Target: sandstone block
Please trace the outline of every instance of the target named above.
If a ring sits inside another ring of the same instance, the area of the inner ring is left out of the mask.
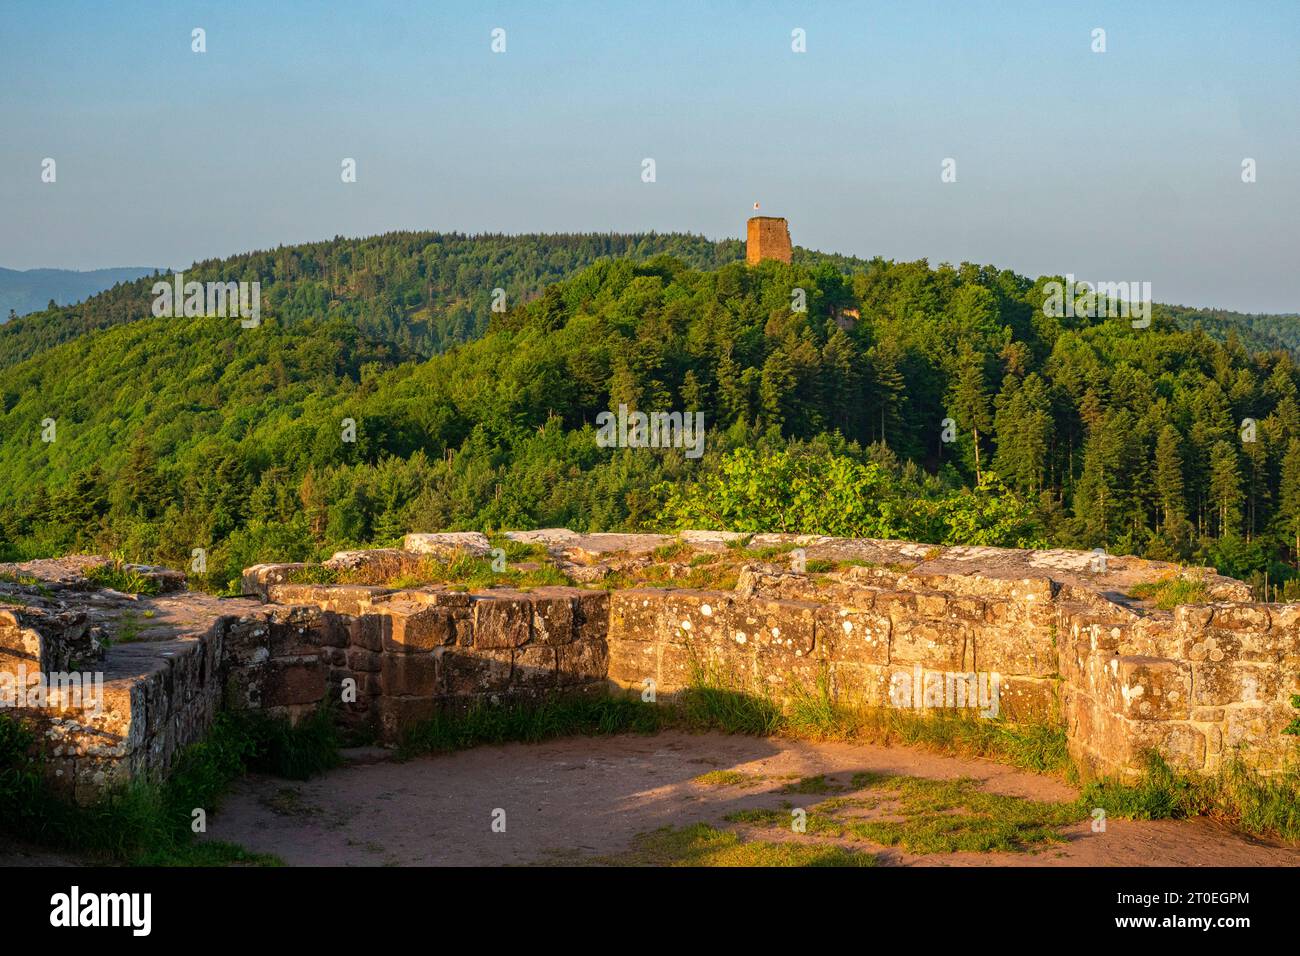
[[[1200,772],[1206,766],[1207,742],[1206,735],[1194,725],[1185,722],[1157,720],[1126,720],[1124,738],[1117,748],[1121,763],[1127,768],[1140,768],[1143,764],[1145,754],[1151,751],[1159,752],[1174,768]]]
[[[973,665],[974,652],[973,643],[960,625],[945,621],[921,621],[891,616],[890,659],[892,664],[918,663],[925,667],[941,670],[963,671],[968,669],[967,662]]]
[[[660,639],[671,643],[720,646],[731,638],[733,615],[741,612],[731,595],[723,592],[684,590],[661,591],[656,628]],[[744,627],[740,623],[734,627]]]
[[[454,643],[455,635],[449,611],[443,608],[412,602],[390,602],[380,606],[383,623],[383,651],[390,653],[429,651],[437,647]]]
[[[610,613],[608,635],[610,642],[651,642],[657,640],[660,595],[655,591],[648,589],[631,589],[612,593],[609,598]]]
[[[646,679],[658,681],[659,645],[651,642],[619,639],[611,634],[608,643],[608,678],[623,686],[640,687]]]
[[[884,665],[889,663],[889,654],[891,626],[889,618],[874,611],[849,607],[822,607],[816,613],[816,634],[817,656],[840,662],[863,664]]]
[[[473,647],[480,649],[511,649],[522,646],[528,642],[531,636],[533,609],[531,602],[524,596],[505,596],[475,595],[472,607],[473,635]]]
[[[895,624],[915,622],[918,618],[917,597],[914,593],[902,591],[881,591],[875,595],[874,610],[886,616]]]
[[[261,696],[263,706],[270,707],[317,703],[325,697],[325,668],[319,660],[275,660],[268,663]]]
[[[1060,680],[1054,679],[1002,675],[999,688],[999,714],[1010,722],[1038,721],[1048,722],[1058,718],[1060,714]]]
[[[359,647],[349,647],[345,653],[346,666],[352,670],[359,672],[377,673],[381,670],[383,654],[369,650]]]
[[[608,591],[579,589],[575,595],[575,640],[582,642],[599,641],[602,645],[609,633],[611,597]]]
[[[430,697],[418,698],[382,697],[377,702],[378,723],[381,739],[389,743],[397,743],[407,731],[432,718],[437,711],[438,702]]]
[[[811,656],[816,646],[815,622],[819,606],[810,603],[787,601],[758,601],[737,608],[734,634],[738,635],[742,628],[748,632],[749,641],[760,657],[774,657],[779,660],[793,661]]]
[[[488,555],[491,550],[490,540],[481,532],[445,532],[443,533],[409,533],[404,537],[403,550],[417,554],[429,554],[442,557],[454,557],[458,551],[481,557]]]
[[[567,644],[577,637],[578,623],[577,603],[572,593],[551,593],[533,594],[532,607],[532,639],[535,643],[547,645]]]
[[[1241,630],[1260,632],[1268,630],[1270,625],[1270,615],[1268,605],[1262,604],[1215,604],[1211,624],[1214,629]]]
[[[973,644],[973,669],[985,672],[996,672],[1006,675],[1044,677],[1058,672],[1060,652],[1053,643],[1053,630],[1035,628],[1026,623],[1019,626],[1006,628],[983,625],[968,625]]]
[[[609,668],[609,654],[604,639],[575,641],[557,647],[557,682],[562,686],[581,684],[604,679],[607,675]]]
[[[383,651],[384,641],[385,620],[383,616],[373,613],[368,613],[351,619],[347,626],[349,644],[360,649],[376,652]]]
[[[294,563],[260,564],[244,569],[241,576],[241,593],[254,596],[264,601],[268,599],[268,590],[271,586],[284,583],[294,574],[306,568],[305,563],[298,562]]]
[[[432,652],[420,653],[383,654],[381,658],[380,685],[382,693],[386,696],[409,697],[433,697],[440,693],[438,660]]]
[[[1182,662],[1167,659],[1121,656],[1118,665],[1118,676],[1122,701],[1119,713],[1130,720],[1159,721],[1182,720],[1188,718],[1192,686],[1192,676],[1189,666]]]
[[[534,644],[514,650],[512,685],[534,689],[555,687],[558,683],[557,668],[557,646],[541,644]]]
[[[498,693],[508,689],[512,679],[513,650],[508,648],[496,649],[465,649],[458,647],[445,647],[440,654],[444,692],[453,697]]]

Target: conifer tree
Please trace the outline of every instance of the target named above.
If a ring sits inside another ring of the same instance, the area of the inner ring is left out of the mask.
[[[1166,424],[1158,435],[1155,452],[1155,489],[1158,506],[1160,510],[1159,521],[1161,530],[1168,533],[1185,519],[1186,507],[1184,491],[1183,464],[1179,449],[1181,441],[1178,431],[1172,424]]]
[[[1238,530],[1240,519],[1240,507],[1242,499],[1240,470],[1236,452],[1227,441],[1218,441],[1211,450],[1209,490],[1216,512],[1218,524],[1217,532],[1220,537],[1233,534]]]
[[[970,432],[977,485],[982,479],[980,452],[981,433],[987,433],[992,424],[991,405],[985,382],[982,355],[968,351],[962,357],[956,380],[949,396],[949,406],[960,427]]]

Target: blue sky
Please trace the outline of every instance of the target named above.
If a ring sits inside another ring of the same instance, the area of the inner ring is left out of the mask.
[[[1300,311],[1300,3],[832,2],[271,3],[6,0],[0,12],[0,266],[89,268],[126,265],[181,267],[201,258],[296,242],[401,229],[488,231],[679,230],[738,237],[755,200],[765,213],[787,216],[798,245],[866,256],[993,264],[1031,275],[1071,272],[1082,279],[1151,281],[1156,300],[1258,311]],[[343,157],[357,159],[357,183],[339,181]],[[191,53],[192,28],[207,30],[207,53]],[[507,53],[489,50],[493,27],[506,29]],[[1258,182],[1240,182],[1244,157],[1257,160]],[[44,157],[57,160],[57,183],[39,180]],[[945,157],[957,160],[957,182],[939,181]],[[807,53],[792,53],[790,33],[806,29]],[[1106,29],[1107,53],[1090,51],[1095,27]],[[640,181],[644,157],[656,160],[657,182]]]

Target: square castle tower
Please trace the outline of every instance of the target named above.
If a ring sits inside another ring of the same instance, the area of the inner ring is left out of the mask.
[[[748,219],[746,248],[747,264],[754,265],[765,259],[773,259],[786,263],[791,263],[792,249],[787,220],[779,217],[755,216]]]

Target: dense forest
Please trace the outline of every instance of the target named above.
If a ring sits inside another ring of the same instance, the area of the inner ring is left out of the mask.
[[[306,558],[351,545],[390,543],[407,530],[548,526],[615,530],[700,525],[872,535],[1021,546],[1054,544],[1213,564],[1230,574],[1279,582],[1294,578],[1300,532],[1300,378],[1287,350],[1251,351],[1229,328],[1220,341],[1157,305],[1149,329],[1122,319],[1054,318],[1044,313],[1044,283],[989,267],[855,260],[798,251],[794,264],[738,262],[744,245],[681,237],[562,237],[555,241],[446,237],[432,250],[426,234],[278,250],[196,267],[194,277],[261,278],[264,322],[254,330],[228,319],[149,318],[148,283],[120,287],[79,307],[33,316],[0,350],[0,551],[12,558],[88,549],[187,566],[195,547],[208,551],[212,586],[222,587],[254,560]],[[602,448],[594,439],[597,414],[618,407],[703,412],[708,430],[704,457],[689,459],[681,448]],[[509,289],[505,313],[487,308],[493,287]]]
[[[638,260],[667,252],[698,268],[711,268],[744,256],[740,241],[715,242],[700,236],[669,234],[475,235],[404,232],[357,239],[343,238],[195,263],[185,274],[187,281],[259,281],[263,305],[285,325],[316,319],[345,319],[370,337],[381,338],[411,354],[429,356],[451,344],[478,337],[486,327],[494,288],[503,288],[507,302],[522,302],[540,293],[544,287],[604,257],[625,257]],[[32,314],[0,326],[0,367],[6,367],[84,333],[151,316],[153,276],[122,283],[82,303]]]
[[[1224,341],[1230,332],[1238,336],[1243,345],[1255,351],[1279,349],[1300,350],[1300,314],[1271,314],[1253,313],[1245,314],[1226,310],[1167,305],[1165,310],[1183,328],[1202,328],[1213,337]]]

